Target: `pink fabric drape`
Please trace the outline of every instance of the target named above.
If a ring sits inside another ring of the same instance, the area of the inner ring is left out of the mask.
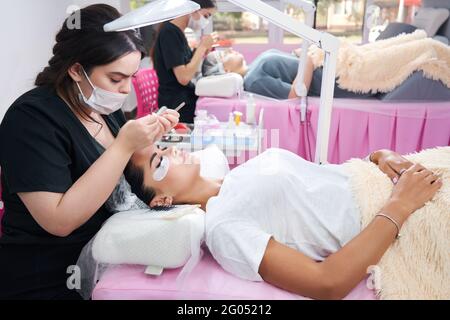
[[[376,100],[342,99],[334,99],[330,133],[329,152],[328,159],[330,163],[341,163],[353,157],[365,157],[368,153],[378,149],[386,148],[404,154],[438,146],[450,146],[450,102],[395,102],[387,103]],[[314,161],[320,98],[308,98],[308,109],[306,121],[301,122],[300,115],[300,105],[298,100],[288,100],[280,101],[258,97],[256,101],[257,116],[264,107],[264,126],[269,137],[273,130],[279,130],[279,143],[266,139],[265,143],[266,147],[278,147],[289,150],[308,160]],[[245,115],[246,105],[246,99],[240,99],[200,98],[197,104],[197,109],[204,109],[213,114],[221,121],[227,121],[229,112],[240,111]]]

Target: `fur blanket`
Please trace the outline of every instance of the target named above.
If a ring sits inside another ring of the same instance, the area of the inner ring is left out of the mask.
[[[417,30],[411,34],[401,34],[396,37],[358,46],[343,41],[339,50],[336,72],[337,83],[342,88],[353,92],[368,93],[389,92],[398,86],[410,76],[414,71],[423,71],[425,78],[441,81],[450,89],[450,47],[440,42],[427,37],[425,31]],[[316,46],[311,46],[309,52],[315,68],[323,65],[324,52]]]
[[[441,147],[406,156],[410,161],[421,164],[438,174],[442,175],[443,185],[434,198],[423,207],[415,212],[405,223],[401,231],[402,237],[394,243],[379,262],[380,289],[377,293],[381,299],[450,299],[450,147]],[[357,159],[353,159],[343,165],[350,174],[351,185],[358,205],[362,215],[362,228],[366,227],[372,220],[389,198],[393,188],[392,182],[372,163]]]

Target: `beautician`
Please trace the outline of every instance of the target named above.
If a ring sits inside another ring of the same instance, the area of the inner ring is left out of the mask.
[[[122,192],[117,196],[117,190],[126,190],[126,180],[122,179],[124,169],[134,151],[150,145],[178,122],[179,113],[170,110],[160,115],[152,115],[126,123],[120,109],[130,90],[132,76],[137,72],[143,51],[141,39],[133,31],[105,33],[102,26],[120,17],[119,11],[107,5],[99,4],[80,9],[81,28],[68,28],[67,20],[57,35],[52,57],[48,65],[37,77],[35,83],[37,87],[18,98],[8,110],[0,126],[0,161],[5,211],[2,223],[3,234],[0,240],[0,299],[81,299],[73,287],[68,285],[71,276],[80,276],[74,266],[83,247],[97,232],[105,221],[113,212],[117,199],[127,195]]]
[[[212,14],[216,11],[214,0],[192,0],[200,5],[201,9],[191,14],[176,18],[161,25],[153,50],[152,56],[159,80],[159,96],[158,100],[159,106],[166,106],[170,108],[174,108],[184,101],[186,105],[180,112],[180,122],[192,123],[194,115],[196,102],[198,97],[195,94],[195,86],[192,81],[200,70],[204,58],[217,40],[217,34],[214,33],[203,37],[195,51],[190,48],[184,32],[186,28],[190,28],[197,32],[205,29],[210,22]]]

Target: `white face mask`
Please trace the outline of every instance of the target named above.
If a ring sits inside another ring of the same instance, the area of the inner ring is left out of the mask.
[[[170,164],[169,158],[165,156],[163,156],[162,159],[160,166],[154,171],[153,176],[153,180],[159,182],[161,181],[166,177],[169,170]]]
[[[201,30],[206,29],[206,27],[210,24],[211,18],[206,18],[202,15],[200,18],[199,23]]]
[[[83,71],[89,83],[94,90],[88,100],[83,93],[80,86],[77,81],[76,83],[80,92],[79,96],[80,100],[90,107],[96,112],[100,114],[108,115],[120,109],[123,105],[129,94],[123,94],[111,92],[94,86],[83,68]]]
[[[211,20],[206,18],[202,15],[200,15],[200,19],[199,20],[195,20],[191,14],[189,22],[188,27],[195,31],[204,29],[209,25],[210,21]]]
[[[230,170],[228,160],[222,150],[216,145],[210,145],[202,150],[191,153],[191,155],[200,160],[200,176],[205,178],[218,179],[222,179],[228,174]]]

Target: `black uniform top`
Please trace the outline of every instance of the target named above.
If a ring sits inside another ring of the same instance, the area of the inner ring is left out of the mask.
[[[21,192],[42,192],[65,193],[87,170],[99,157],[104,149],[90,134],[67,105],[56,93],[53,89],[44,86],[35,88],[18,98],[8,110],[0,126],[0,156],[1,178],[5,211],[2,223],[3,234],[0,239],[0,298],[58,298],[79,297],[67,289],[66,280],[71,275],[67,273],[68,266],[75,265],[82,248],[95,234],[104,222],[111,214],[104,205],[83,225],[67,237],[58,237],[48,233],[36,222],[17,194]],[[123,113],[119,111],[104,118],[114,136],[118,134],[119,129],[126,122]]]
[[[173,71],[175,67],[188,64],[193,57],[193,53],[189,46],[186,38],[183,32],[175,25],[170,22],[165,22],[161,27],[155,43],[154,52],[154,66],[158,76],[159,82],[159,96],[158,101],[159,107],[166,106],[170,108],[176,108],[181,102],[186,102],[186,106],[180,110],[180,122],[193,123],[193,119],[195,111],[195,105],[198,97],[195,94],[195,85],[191,82],[186,86],[181,85],[178,81]]]

